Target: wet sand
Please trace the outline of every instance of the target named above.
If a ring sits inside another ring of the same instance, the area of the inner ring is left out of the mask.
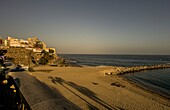
[[[105,71],[112,69],[118,69],[118,67],[60,67],[42,66],[41,66],[33,68],[37,71],[29,73],[34,76],[39,80],[49,86],[53,91],[53,92],[57,91],[58,92],[64,97],[69,100],[72,104],[77,106],[78,108],[87,110],[88,109],[98,109],[103,110],[110,109],[114,109],[141,110],[170,110],[170,100],[162,97],[153,93],[147,91],[123,79],[119,76],[115,75],[110,76],[105,74]]]

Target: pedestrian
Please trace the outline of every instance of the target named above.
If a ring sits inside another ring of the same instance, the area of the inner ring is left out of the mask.
[[[5,63],[4,65],[5,57],[4,55],[7,53],[7,50],[0,50],[0,66],[6,67]]]

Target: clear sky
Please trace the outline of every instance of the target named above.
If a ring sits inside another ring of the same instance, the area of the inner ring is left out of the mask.
[[[4,38],[9,35],[13,37],[26,39],[28,37],[37,36],[41,40],[45,42],[49,47],[55,47],[58,53],[64,53],[95,54],[170,54],[170,0],[0,0],[0,35]]]

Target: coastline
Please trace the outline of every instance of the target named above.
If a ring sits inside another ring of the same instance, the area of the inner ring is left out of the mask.
[[[56,67],[46,66],[42,66],[40,67],[35,67],[35,72],[29,73],[31,74],[41,81],[45,83],[51,87],[54,91],[57,90],[61,92],[63,96],[82,109],[98,108],[99,109],[136,109],[138,110],[154,108],[155,109],[170,109],[170,106],[169,99],[151,92],[132,83],[132,82],[125,79],[117,75],[105,75],[103,72],[110,69],[117,68],[112,66],[96,67]]]
[[[122,79],[135,86],[140,89],[145,91],[151,94],[153,94],[158,97],[162,98],[166,100],[170,100],[170,97],[167,96],[157,92],[152,91],[148,88],[136,83],[133,81],[132,81],[129,79],[121,77]]]

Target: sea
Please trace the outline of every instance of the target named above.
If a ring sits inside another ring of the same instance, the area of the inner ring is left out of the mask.
[[[169,64],[170,66],[170,55],[108,55],[80,54],[59,54],[60,57],[64,58],[71,63],[78,65],[85,66],[120,66],[124,67],[139,66],[150,65]],[[170,69],[166,68],[168,69],[152,70],[150,70],[141,72],[126,74],[121,77],[125,77],[124,78],[133,82],[141,87],[142,87],[150,91],[158,94],[170,99]]]

